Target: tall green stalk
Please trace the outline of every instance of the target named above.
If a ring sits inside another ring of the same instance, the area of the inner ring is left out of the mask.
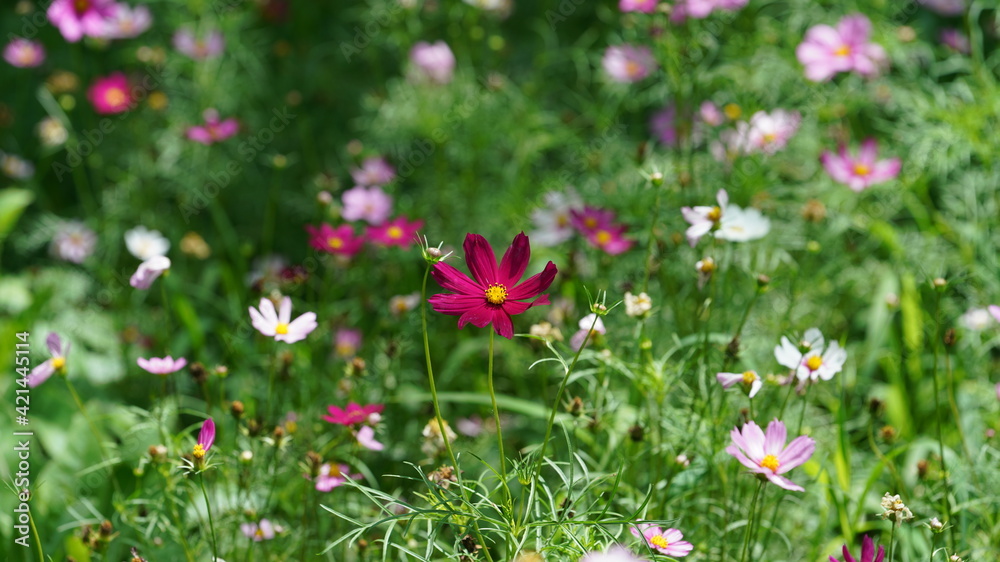
[[[755,491],[753,497],[748,518],[741,556],[741,562],[746,562],[751,534],[751,530],[756,516],[756,509],[759,496],[764,485],[764,481],[761,481]]]
[[[489,331],[488,388],[491,400],[494,420],[496,425],[498,448],[500,458],[501,478],[502,487],[504,488],[508,503],[512,506],[512,496],[508,484],[508,475],[506,465],[500,416],[499,409],[497,404],[493,378],[494,352],[494,346],[495,330],[490,326]]]
[[[211,536],[212,540],[213,558],[218,561],[218,552],[217,541],[213,518],[209,499],[204,482],[203,473],[199,473],[199,482],[206,504],[206,509],[210,525]]]

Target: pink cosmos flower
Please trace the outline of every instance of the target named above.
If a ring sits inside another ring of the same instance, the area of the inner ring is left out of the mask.
[[[186,134],[187,138],[193,141],[206,145],[210,145],[214,143],[223,141],[237,134],[239,127],[238,121],[234,118],[230,118],[220,122],[218,110],[212,109],[206,109],[203,114],[205,122],[205,126],[192,126],[187,129]]]
[[[100,114],[114,114],[128,111],[133,101],[128,80],[124,74],[119,71],[108,76],[97,79],[88,90],[87,95],[88,99],[94,107],[95,111]]]
[[[171,267],[171,260],[164,256],[155,256],[139,264],[136,272],[130,277],[130,285],[135,288],[141,290],[148,290],[154,281]]]
[[[349,474],[349,466],[342,464],[336,465],[327,463],[320,466],[320,472],[316,480],[316,491],[327,492],[346,483],[348,479],[354,480],[360,478],[361,474]]]
[[[452,81],[456,61],[453,53],[444,41],[438,41],[432,44],[425,42],[418,42],[411,49],[409,55],[410,60],[426,79],[439,84],[446,84]]]
[[[570,348],[575,351],[579,350],[587,341],[596,338],[597,336],[606,334],[606,329],[602,319],[593,313],[585,316],[578,322],[578,331],[570,338]]]
[[[623,12],[633,12],[652,13],[657,9],[658,0],[619,0],[619,9]]]
[[[990,305],[986,308],[989,312],[997,322],[1000,322],[1000,306],[996,305]]]
[[[324,223],[318,228],[309,225],[305,227],[311,236],[310,245],[316,249],[327,253],[352,257],[360,251],[364,243],[364,237],[355,236],[353,228],[348,224],[341,225],[335,229],[331,225]]]
[[[425,221],[417,220],[410,222],[405,216],[401,216],[377,226],[371,226],[366,228],[366,238],[381,246],[396,246],[402,248],[409,248],[416,240],[416,236],[419,229],[423,227]]]
[[[192,456],[196,467],[200,469],[204,468],[205,456],[213,444],[216,436],[216,430],[213,418],[208,418],[203,423],[196,443],[193,449]]]
[[[621,545],[611,545],[605,553],[595,551],[585,554],[578,562],[646,562],[645,560],[638,557],[626,548]]]
[[[874,76],[887,61],[886,53],[882,46],[869,42],[871,24],[866,16],[859,14],[852,14],[841,19],[836,28],[823,24],[812,27],[807,31],[804,41],[796,48],[796,57],[805,67],[805,74],[808,79],[816,82],[830,80],[836,73],[854,71],[864,76]]]
[[[725,114],[719,109],[717,105],[710,101],[705,101],[700,105],[699,112],[699,116],[703,122],[711,126],[720,126],[725,120]]]
[[[356,184],[363,187],[376,186],[381,186],[390,183],[395,177],[395,171],[391,165],[382,157],[371,157],[365,159],[360,168],[351,170],[351,176]]]
[[[375,439],[375,430],[370,426],[367,425],[362,427],[356,432],[355,437],[360,446],[373,451],[380,451],[384,449],[384,445]]]
[[[39,365],[34,368],[26,378],[26,384],[31,388],[36,387],[44,382],[56,372],[65,373],[66,367],[66,360],[70,347],[69,341],[64,344],[57,333],[53,332],[46,337],[46,345],[50,353],[51,357]]]
[[[599,228],[586,234],[586,239],[591,246],[598,248],[611,255],[617,255],[623,253],[628,250],[634,245],[634,241],[629,239],[625,238],[624,234],[628,227],[625,225],[613,225],[605,228]]]
[[[359,330],[342,328],[337,331],[334,338],[334,348],[337,355],[343,358],[350,358],[355,356],[362,343],[362,332]]]
[[[968,54],[971,52],[971,45],[968,37],[963,33],[957,29],[952,28],[942,29],[939,35],[939,39],[942,44],[959,53]]]
[[[543,271],[520,283],[530,259],[530,247],[528,237],[522,232],[514,237],[512,243],[503,256],[498,267],[492,247],[484,237],[470,233],[466,236],[464,246],[466,263],[472,275],[471,279],[443,261],[434,264],[432,274],[437,282],[452,293],[436,294],[428,299],[434,310],[443,314],[460,316],[458,323],[460,329],[469,323],[481,328],[492,324],[497,334],[508,339],[513,337],[512,315],[523,313],[532,306],[549,304],[548,294],[538,295],[550,286],[557,272],[555,264],[549,260]],[[533,298],[532,302],[521,302]]]
[[[77,264],[82,263],[88,257],[93,254],[97,241],[96,233],[80,221],[63,221],[57,228],[51,242],[50,251],[57,258]]]
[[[806,462],[812,455],[815,449],[815,441],[807,436],[799,436],[786,446],[787,432],[784,424],[776,419],[768,424],[766,435],[754,421],[747,422],[741,430],[735,427],[731,432],[733,444],[726,448],[726,452],[732,455],[742,464],[754,473],[761,475],[781,488],[792,491],[805,491],[803,488],[781,475]]]
[[[242,532],[246,537],[251,539],[256,542],[273,539],[276,533],[275,528],[268,519],[261,519],[259,523],[245,523],[241,524],[240,528]]]
[[[197,37],[191,29],[187,28],[181,28],[173,35],[173,45],[180,52],[195,60],[204,60],[217,57],[223,52],[225,45],[224,38],[220,31],[214,30],[209,32],[202,38]]]
[[[374,225],[378,225],[384,222],[389,216],[392,210],[392,198],[388,195],[378,186],[366,187],[356,186],[344,192],[342,196],[343,208],[341,215],[345,220],[352,221],[364,220]]]
[[[66,40],[72,42],[77,42],[85,35],[93,37],[102,37],[105,30],[106,20],[112,17],[116,4],[115,0],[54,0],[49,6],[46,13],[49,21],[55,25]]]
[[[752,399],[759,391],[762,387],[762,381],[760,377],[756,372],[751,370],[741,373],[729,373],[723,372],[717,373],[717,381],[722,384],[723,388],[727,389],[739,383],[743,385],[748,397]]]
[[[707,18],[714,10],[735,11],[745,6],[749,0],[678,0],[677,4],[673,8],[671,14],[671,21],[675,23],[683,22],[687,17],[698,19]]]
[[[187,360],[183,357],[175,360],[169,355],[163,358],[157,358],[155,357],[147,359],[138,357],[137,362],[138,366],[150,373],[160,375],[164,375],[173,373],[183,368],[187,365]]]
[[[249,313],[251,317],[253,327],[265,336],[274,337],[276,341],[283,341],[287,343],[294,343],[302,340],[317,327],[316,316],[312,311],[303,314],[291,321],[292,302],[290,297],[284,296],[279,303],[279,312],[275,310],[274,304],[269,298],[262,298],[258,310],[249,306]]]
[[[646,543],[648,547],[662,554],[673,557],[683,557],[688,555],[693,548],[692,544],[686,541],[681,540],[684,536],[678,529],[670,528],[664,531],[661,527],[651,524],[641,524],[631,529],[632,534],[638,538],[642,538]]]
[[[602,59],[602,65],[605,71],[613,81],[621,83],[634,83],[647,77],[655,66],[655,61],[649,48],[642,46],[621,45],[608,47]]]
[[[863,540],[860,562],[883,562],[885,554],[884,546],[880,545],[876,554],[872,538],[866,535]],[[843,562],[858,562],[851,555],[846,544],[842,547]],[[829,557],[830,562],[839,562],[834,556]]]
[[[847,186],[855,192],[859,192],[873,185],[891,180],[899,174],[901,166],[900,158],[895,158],[884,160],[877,160],[878,152],[877,142],[873,139],[867,139],[862,143],[859,154],[855,157],[849,154],[845,146],[841,146],[837,154],[827,151],[822,154],[820,159],[826,171],[834,180]]]
[[[127,4],[122,3],[114,5],[109,18],[105,22],[101,37],[108,39],[123,39],[136,37],[149,29],[152,24],[152,17],[148,7],[141,5],[132,8]]]
[[[768,113],[760,110],[753,115],[748,123],[741,122],[737,126],[737,134],[742,142],[741,148],[747,152],[761,152],[765,154],[773,154],[784,148],[797,131],[801,122],[800,112],[778,109]]]
[[[650,127],[654,136],[664,145],[672,147],[677,145],[678,138],[677,121],[677,113],[675,105],[671,104],[654,114],[650,122]]]
[[[599,229],[604,229],[612,227],[615,220],[615,213],[610,210],[593,207],[588,205],[581,210],[575,209],[570,209],[571,224],[580,232],[585,235]]]
[[[966,9],[967,0],[917,0],[918,3],[942,15],[949,16],[954,16],[961,15]]]
[[[720,224],[728,205],[728,194],[725,189],[720,189],[717,193],[716,198],[718,205],[710,207],[708,206],[682,207],[681,211],[684,219],[691,225],[685,233],[690,246],[694,247],[702,236],[706,235]]]
[[[45,60],[45,51],[41,43],[22,38],[14,38],[5,47],[3,53],[3,58],[10,64],[16,67],[23,68],[31,68],[40,66]]]
[[[353,402],[351,402],[343,409],[333,405],[328,406],[329,415],[322,416],[324,420],[332,424],[348,426],[363,424],[376,425],[381,419],[381,413],[384,409],[384,405],[380,404],[371,404],[363,406]]]

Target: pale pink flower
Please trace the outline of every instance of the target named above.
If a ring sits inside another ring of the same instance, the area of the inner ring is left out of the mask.
[[[350,358],[355,356],[362,344],[362,331],[354,329],[341,328],[335,333],[334,342],[334,348],[337,355],[343,358]]]
[[[771,112],[757,111],[746,124],[742,122],[737,125],[737,133],[745,144],[741,148],[747,152],[761,152],[765,154],[773,154],[784,148],[797,131],[801,122],[801,115],[796,111],[787,111],[780,108]]]
[[[714,10],[727,11],[735,11],[740,9],[748,4],[749,0],[678,0],[674,6],[671,13],[671,21],[678,24],[688,18],[702,19],[708,17]]]
[[[303,314],[291,321],[292,302],[290,297],[284,296],[279,303],[279,311],[275,310],[274,302],[267,298],[262,298],[258,310],[252,307],[248,307],[253,327],[265,336],[274,337],[276,341],[283,341],[289,343],[294,343],[302,340],[318,326],[315,313],[309,312]]]
[[[203,111],[203,117],[205,121],[205,126],[192,126],[187,129],[186,134],[187,138],[193,141],[206,145],[210,145],[216,142],[220,142],[233,136],[239,131],[239,122],[234,118],[229,118],[225,120],[220,120],[218,111],[210,108]]]
[[[174,359],[169,355],[163,358],[138,358],[137,361],[138,366],[150,373],[160,375],[164,375],[173,373],[183,368],[187,365],[187,360],[183,358]]]
[[[864,76],[874,76],[887,61],[887,56],[884,48],[877,44],[869,42],[871,31],[871,22],[862,14],[852,14],[841,19],[836,28],[823,24],[812,27],[807,31],[804,41],[796,48],[796,57],[805,67],[805,75],[810,80],[819,82],[828,80],[838,73],[854,71]]]
[[[146,6],[140,5],[133,8],[124,3],[115,4],[109,18],[105,20],[105,25],[101,37],[108,39],[123,39],[136,37],[149,29],[152,24],[152,15]]]
[[[378,225],[384,222],[391,215],[393,199],[383,191],[381,187],[377,186],[367,187],[357,186],[344,192],[342,196],[343,208],[341,214],[344,219],[350,221],[364,220],[373,225]]]
[[[355,183],[359,186],[365,187],[374,186],[381,186],[390,183],[395,177],[395,170],[383,157],[369,157],[363,161],[361,167],[351,170],[351,175]]]
[[[88,257],[93,254],[97,241],[96,233],[80,221],[65,221],[58,226],[52,239],[50,249],[52,254],[57,258],[77,264],[81,263]]]
[[[565,192],[552,191],[543,195],[544,207],[532,211],[531,218],[538,230],[533,231],[530,237],[536,245],[547,246],[555,246],[570,239],[574,233],[572,221],[572,212],[583,210],[583,204],[580,198],[573,188],[569,187]]]
[[[634,12],[651,13],[655,12],[659,0],[619,0],[619,9],[623,12]]]
[[[694,547],[691,543],[683,540],[683,535],[679,530],[672,528],[664,530],[660,527],[653,524],[639,524],[638,526],[631,529],[631,533],[635,536],[644,540],[647,546],[657,552],[668,556],[677,558],[687,556]]]
[[[360,478],[361,474],[349,474],[349,466],[342,464],[336,464],[326,463],[320,466],[320,471],[316,479],[315,489],[322,492],[327,492],[346,483],[348,479],[354,480]]]
[[[963,33],[957,29],[952,28],[942,29],[939,35],[939,39],[942,44],[959,53],[968,55],[971,51],[971,45],[968,37]]]
[[[820,159],[826,171],[834,180],[847,186],[855,192],[859,192],[873,185],[891,180],[899,174],[901,166],[900,158],[894,158],[883,160],[877,160],[878,150],[877,142],[873,139],[867,139],[862,144],[859,152],[856,157],[849,154],[845,146],[841,146],[837,154],[825,150]]]
[[[700,105],[699,112],[699,116],[703,122],[711,126],[718,126],[725,122],[725,114],[719,109],[717,105],[710,101],[705,101]]]
[[[102,37],[105,31],[106,21],[111,18],[117,4],[114,0],[54,0],[48,7],[46,14],[49,21],[55,25],[66,40],[72,42],[77,42],[85,35],[93,37]]]
[[[571,337],[570,344],[571,349],[575,351],[578,350],[590,339],[596,338],[597,336],[606,334],[606,329],[602,319],[593,313],[587,315],[580,320],[578,324],[579,330]]]
[[[164,256],[155,256],[139,264],[136,272],[130,277],[130,285],[135,288],[141,290],[147,290],[158,277],[171,268],[171,260]]]
[[[613,81],[623,83],[633,83],[646,78],[655,67],[655,61],[649,48],[642,46],[621,45],[608,47],[602,59],[602,64],[605,71]]]
[[[967,0],[917,0],[918,3],[942,15],[949,16],[954,16],[961,15],[966,9]]]
[[[988,311],[993,317],[997,322],[1000,322],[1000,306],[996,305],[989,305],[987,308]]]
[[[743,386],[748,398],[753,398],[759,391],[762,387],[762,381],[760,377],[756,372],[751,370],[741,373],[731,373],[721,372],[716,375],[718,382],[722,384],[723,388],[727,389],[739,383]]]
[[[39,66],[44,62],[46,54],[44,48],[40,42],[30,40],[22,38],[13,38],[5,47],[3,51],[3,58],[10,64],[16,67],[23,68],[31,68]]]
[[[259,523],[243,523],[240,527],[242,532],[246,537],[251,539],[256,542],[273,539],[276,534],[276,528],[267,518],[261,519]]]
[[[775,419],[769,423],[766,435],[754,421],[747,422],[741,430],[734,427],[731,433],[732,444],[726,448],[726,452],[733,456],[742,464],[756,474],[762,475],[773,483],[784,489],[792,491],[804,491],[804,489],[782,475],[806,462],[812,455],[815,449],[815,441],[808,436],[800,436],[791,441],[786,448],[787,430],[783,423]]]
[[[446,84],[452,81],[456,61],[453,53],[444,41],[438,41],[432,44],[425,42],[418,42],[411,49],[409,54],[410,60],[426,79],[439,84]]]
[[[366,425],[357,430],[355,437],[359,445],[373,451],[380,451],[384,449],[384,445],[375,439],[375,430],[370,426]]]
[[[70,347],[69,342],[64,343],[56,332],[50,332],[46,339],[46,345],[50,353],[51,357],[37,366],[30,372],[26,378],[26,382],[28,387],[32,388],[36,387],[44,382],[56,372],[65,373],[66,367],[66,360]]]
[[[582,557],[578,562],[646,562],[645,560],[638,557],[626,548],[621,545],[615,544],[610,547],[604,552],[599,552],[595,551],[589,552]]]
[[[188,28],[181,28],[173,35],[173,45],[180,52],[195,60],[203,60],[217,57],[223,52],[225,45],[224,38],[220,31],[215,30],[209,31],[205,36],[200,38],[195,35],[193,31]]]
[[[677,117],[677,112],[674,104],[669,104],[661,110],[655,113],[652,117],[650,123],[650,127],[655,138],[660,141],[663,145],[672,147],[677,145],[678,140]]]

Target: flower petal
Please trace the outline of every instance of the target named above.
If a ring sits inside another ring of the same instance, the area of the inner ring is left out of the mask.
[[[461,315],[470,309],[479,307],[484,305],[484,298],[480,296],[473,296],[461,294],[448,294],[444,293],[431,296],[428,300],[434,311],[449,315]],[[505,305],[514,303],[505,303]]]
[[[785,477],[774,474],[771,474],[766,477],[773,483],[784,489],[791,491],[797,491],[801,492],[805,489]]]
[[[523,300],[532,298],[544,291],[550,286],[556,275],[558,270],[554,263],[549,261],[542,272],[531,277],[520,284],[512,288],[508,287],[508,300]],[[537,302],[532,304],[541,305],[546,303]]]
[[[497,282],[498,274],[495,255],[489,242],[481,235],[468,233],[463,245],[466,263],[474,278],[484,287]]]
[[[457,269],[447,263],[439,262],[433,265],[432,275],[437,282],[444,288],[450,291],[467,295],[471,295],[484,296],[485,287],[479,285]]]
[[[505,252],[500,262],[499,268],[498,281],[507,287],[511,287],[517,284],[523,275],[530,259],[530,247],[528,237],[522,232],[515,236],[510,247]]]
[[[497,334],[508,339],[512,339],[514,333],[513,328],[512,320],[509,314],[501,307],[497,307],[492,310],[492,323]]]
[[[765,455],[779,455],[784,448],[787,440],[787,431],[785,425],[776,419],[770,422],[766,431],[764,450]]]
[[[793,440],[786,448],[777,455],[779,460],[779,468],[777,473],[782,474],[804,463],[811,457],[815,450],[815,441],[811,438],[807,436],[799,436]]]

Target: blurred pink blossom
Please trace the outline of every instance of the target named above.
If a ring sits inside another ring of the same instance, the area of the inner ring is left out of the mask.
[[[204,60],[217,57],[222,53],[225,47],[225,41],[221,32],[214,30],[208,32],[202,37],[196,36],[192,30],[188,28],[181,28],[173,35],[173,46],[180,52],[195,60]]]
[[[814,26],[808,30],[804,40],[796,49],[796,56],[805,67],[805,75],[810,80],[819,82],[828,80],[838,73],[854,71],[864,76],[874,76],[887,61],[886,51],[880,45],[869,42],[871,31],[871,23],[866,16],[859,14],[852,14],[841,19],[836,28],[823,24]]]
[[[623,12],[634,12],[653,13],[656,9],[658,4],[658,0],[619,0],[619,9]]]
[[[137,359],[138,366],[150,373],[160,375],[164,375],[173,373],[183,368],[187,365],[187,360],[182,357],[175,360],[169,355],[163,358],[159,358],[155,357],[147,359],[141,357]]]
[[[205,121],[205,126],[192,126],[187,129],[186,134],[187,138],[193,141],[206,145],[210,145],[214,143],[223,141],[235,135],[239,129],[239,122],[234,118],[230,118],[220,121],[218,111],[212,108],[204,110],[203,117]]]
[[[847,186],[855,192],[859,192],[873,185],[891,180],[899,174],[902,162],[897,158],[878,160],[878,149],[877,142],[873,139],[867,139],[862,144],[857,156],[850,155],[845,146],[841,146],[837,154],[826,150],[821,156],[820,159],[826,171],[834,180]]]
[[[3,51],[3,58],[10,64],[16,67],[23,68],[31,68],[39,66],[44,62],[46,55],[45,51],[41,43],[22,38],[13,38],[5,47]]]
[[[359,186],[365,187],[374,186],[381,186],[390,183],[395,177],[395,171],[391,165],[382,157],[369,157],[363,161],[361,167],[351,170],[351,175],[355,183]]]
[[[647,77],[656,65],[655,61],[649,48],[642,46],[620,45],[618,46],[610,46],[606,50],[602,60],[602,65],[605,71],[613,81],[623,83],[631,83],[639,81]]]
[[[114,0],[54,0],[49,6],[46,13],[49,21],[55,25],[66,40],[72,42],[77,42],[85,35],[93,37],[103,37],[107,20],[111,18],[117,5]]]
[[[446,43],[442,41],[438,41],[432,44],[425,42],[418,42],[411,49],[409,55],[411,61],[428,80],[439,84],[446,84],[452,81],[456,61],[453,53]]]

